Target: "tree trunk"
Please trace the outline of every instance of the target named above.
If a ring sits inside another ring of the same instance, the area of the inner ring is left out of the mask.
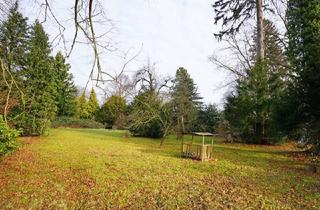
[[[263,61],[265,57],[265,49],[264,40],[265,36],[264,31],[264,25],[263,4],[263,0],[256,0],[257,18],[257,49],[258,53],[257,54],[257,61]]]
[[[162,148],[163,144],[164,146],[165,137],[161,138],[160,146],[158,147]]]
[[[181,119],[181,124],[182,128],[181,126],[182,130],[182,136],[185,132],[184,120],[184,116],[182,116]]]

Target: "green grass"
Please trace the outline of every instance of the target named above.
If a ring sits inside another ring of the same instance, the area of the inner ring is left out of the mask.
[[[40,138],[22,139],[24,146],[13,154],[4,158],[0,163],[0,208],[63,209],[85,209],[89,208],[98,209],[112,208],[149,209],[174,209],[178,208],[187,209],[242,209],[246,208],[259,209],[320,209],[320,176],[308,171],[304,163],[286,155],[288,151],[287,147],[254,146],[235,144],[225,144],[215,141],[214,155],[215,159],[208,162],[201,162],[180,158],[180,143],[173,136],[166,139],[163,147],[159,148],[160,140],[156,140],[144,138],[125,138],[124,132],[118,131],[73,129],[53,129],[50,136]]]

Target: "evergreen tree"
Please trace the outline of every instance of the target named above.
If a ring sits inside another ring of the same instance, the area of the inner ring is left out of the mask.
[[[7,19],[1,24],[0,29],[0,40],[1,44],[0,55],[4,60],[7,66],[12,73],[17,72],[25,68],[26,62],[26,57],[28,41],[28,28],[27,19],[19,12],[18,8],[18,3],[16,2],[13,7],[9,10],[9,14]]]
[[[286,97],[284,93],[289,86],[290,82],[290,78],[289,77],[290,73],[288,65],[288,60],[282,47],[282,42],[279,38],[279,33],[272,21],[265,19],[264,21],[265,29],[265,44],[266,48],[265,53],[265,61],[264,59],[266,74],[260,71],[261,79],[256,78],[260,80],[266,79],[267,83],[260,83],[264,84],[263,91],[265,98],[265,102],[263,103],[266,107],[265,108],[265,118],[263,123],[264,129],[263,127],[264,132],[263,136],[267,138],[274,137],[280,137],[282,130],[278,125],[277,118],[279,108],[281,108],[283,98]],[[252,55],[254,58],[257,50],[258,49],[251,49]],[[254,35],[254,40],[256,39],[256,35]]]
[[[71,73],[69,72],[70,70],[70,65],[66,63],[64,56],[60,52],[56,54],[54,61],[54,68],[56,72],[57,76],[57,82],[58,92],[56,100],[57,104],[57,115],[60,116],[74,116],[76,112],[76,98],[77,90],[73,82],[73,77]]]
[[[300,1],[298,0],[289,0],[288,5],[288,30],[289,46],[288,53],[292,67],[293,75],[293,87],[290,94],[295,96],[298,111],[297,116],[290,118],[295,121],[294,123],[295,127],[302,126],[307,131],[304,135],[305,139],[310,140],[315,147],[314,148],[320,152],[320,70],[320,61],[319,57],[320,53],[320,4],[319,0]],[[288,110],[287,115],[291,114],[290,110]]]
[[[89,116],[90,118],[94,119],[96,114],[99,109],[99,104],[94,89],[92,89],[89,96],[88,106],[88,110]]]
[[[263,63],[256,61],[257,48],[251,48],[253,67],[248,73],[246,78],[239,79],[236,87],[236,91],[228,96],[225,108],[225,117],[229,122],[234,131],[240,133],[245,141],[252,143],[271,143],[278,140],[279,134],[279,128],[275,125],[276,119],[275,113],[282,98],[282,93],[288,85],[287,76],[288,78],[288,70],[285,57],[278,38],[278,33],[273,23],[269,20],[265,20],[265,32],[266,37],[265,42],[266,49],[265,54],[265,59]],[[256,40],[257,35],[255,34],[252,39]]]
[[[263,44],[266,46],[265,53],[265,66],[268,76],[269,82],[271,86],[276,86],[271,89],[279,89],[278,86],[284,85],[284,86],[288,85],[288,77],[289,73],[288,62],[284,49],[282,47],[282,42],[279,37],[280,37],[279,33],[276,27],[272,21],[265,19],[264,22],[265,43]],[[250,49],[251,55],[251,60],[253,64],[257,63],[256,60],[257,49],[256,45],[252,45]],[[253,39],[256,44],[257,34],[254,32]],[[287,87],[282,87],[281,90],[282,90]]]
[[[21,93],[17,90],[16,85],[13,85],[13,80],[17,85],[21,86],[21,70],[25,69],[26,64],[26,60],[28,31],[27,19],[18,11],[18,3],[15,3],[13,7],[9,11],[8,17],[0,26],[0,56],[2,64],[6,66],[8,70],[5,74],[1,73],[0,82],[0,113],[4,113],[5,103],[6,105],[6,99],[9,92],[8,84],[12,84],[10,92],[9,103],[7,109],[7,114],[10,114],[10,111],[21,103]]]
[[[200,100],[201,98],[198,93],[195,85],[193,80],[188,73],[186,69],[180,67],[176,73],[172,94],[173,103],[175,119],[178,127],[178,131],[183,133],[190,130],[190,127],[196,118],[196,111],[199,105],[201,105]]]
[[[89,111],[87,99],[84,91],[81,96],[77,98],[76,102],[77,106],[76,111],[76,117],[80,119],[88,119],[90,115],[89,116]]]
[[[44,134],[49,127],[51,121],[55,116],[57,109],[55,98],[57,97],[57,76],[53,66],[53,60],[50,56],[51,50],[48,39],[48,37],[39,21],[36,21],[32,27],[29,44],[29,48],[27,58],[26,70],[23,75],[24,80],[24,92],[26,99],[26,104],[25,109],[22,109],[23,114],[20,116],[24,117],[19,121],[20,125],[23,129],[23,133],[29,135],[39,135]]]
[[[207,105],[201,106],[199,110],[197,110],[197,117],[195,121],[193,126],[193,130],[197,131],[210,132],[214,133],[216,131],[216,127],[218,124],[220,120],[220,114],[218,110],[215,105],[211,104]]]
[[[127,108],[126,101],[123,97],[116,95],[112,95],[114,96],[109,97],[106,102],[105,102],[97,113],[96,116],[97,121],[102,123],[106,125],[106,126],[110,128],[119,120],[125,116],[126,108]],[[116,126],[120,128],[123,127],[123,122],[122,125],[118,125]]]

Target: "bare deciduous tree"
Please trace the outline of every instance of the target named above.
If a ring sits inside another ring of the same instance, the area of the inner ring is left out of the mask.
[[[104,97],[107,98],[113,95],[117,95],[122,97],[128,100],[130,100],[135,93],[135,87],[134,83],[127,74],[121,73],[112,80],[106,83],[104,87],[101,87],[99,86],[103,93],[104,93]]]
[[[209,61],[213,63],[218,69],[221,69],[229,73],[232,79],[230,82],[223,86],[227,86],[240,79],[240,80],[246,78],[249,72],[253,65],[251,57],[251,53],[250,50],[253,46],[252,40],[250,35],[248,35],[252,32],[242,29],[238,34],[232,35],[228,37],[223,39],[223,40],[227,47],[222,48],[219,53],[215,53],[209,57]],[[227,59],[222,58],[221,54],[227,54],[229,55]]]
[[[134,81],[136,86],[138,86],[140,90],[145,91],[155,92],[158,96],[162,91],[162,90],[170,87],[170,83],[172,82],[172,78],[170,76],[162,77],[156,74],[156,63],[151,63],[151,62],[148,58],[147,64],[142,67],[141,69],[136,72]]]

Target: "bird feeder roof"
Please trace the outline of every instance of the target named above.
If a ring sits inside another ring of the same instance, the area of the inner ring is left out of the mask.
[[[195,132],[192,134],[196,135],[201,136],[214,136],[214,134],[207,132]]]

